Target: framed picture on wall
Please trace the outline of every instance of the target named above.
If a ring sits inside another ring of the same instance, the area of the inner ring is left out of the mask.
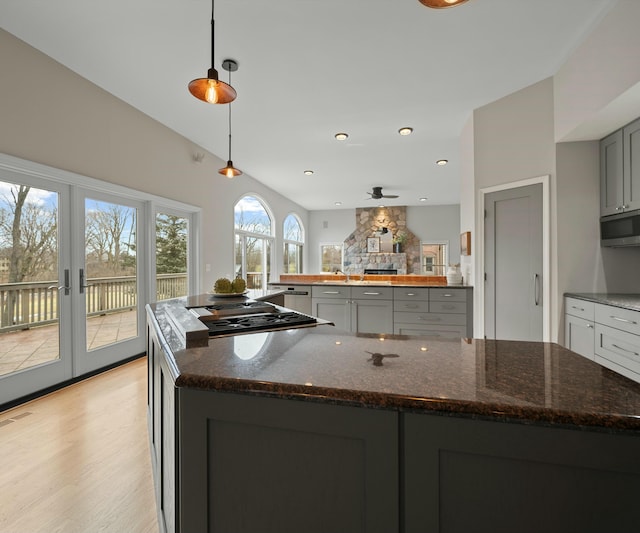
[[[367,238],[367,252],[370,253],[378,253],[380,250],[380,241],[379,237],[371,237]]]
[[[472,232],[468,231],[461,234],[460,239],[460,251],[461,255],[467,256],[471,255],[471,233]]]

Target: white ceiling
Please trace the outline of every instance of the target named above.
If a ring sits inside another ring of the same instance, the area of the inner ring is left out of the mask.
[[[552,75],[616,0],[472,0],[455,8],[432,10],[413,0],[215,0],[215,67],[224,81],[229,77],[221,65],[224,58],[236,59],[240,69],[230,79],[239,96],[232,105],[233,163],[247,174],[308,209],[348,208],[376,204],[365,192],[382,185],[386,194],[399,194],[399,199],[386,201],[386,205],[427,205],[459,203],[459,135],[474,109]],[[211,0],[55,0],[1,0],[0,11],[1,27],[148,115],[226,161],[228,145],[228,108],[197,101],[187,90],[188,81],[205,76],[211,64]],[[412,136],[402,137],[396,132],[405,125],[415,128]],[[338,131],[349,132],[348,140],[340,143],[333,138]],[[449,159],[446,167],[435,166],[436,159]],[[306,168],[314,171],[313,177],[302,174]],[[211,180],[226,180],[216,173]]]

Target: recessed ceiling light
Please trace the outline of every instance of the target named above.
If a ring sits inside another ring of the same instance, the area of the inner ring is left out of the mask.
[[[421,202],[423,202],[427,201],[428,198],[426,197],[423,197],[419,198],[420,203]]]
[[[336,200],[335,205],[338,206],[342,205],[342,202],[338,201],[337,202]]]
[[[340,141],[345,140],[348,138],[348,134],[343,132],[341,132],[335,134],[335,139],[339,140]]]
[[[409,127],[403,127],[398,130],[398,132],[401,136],[405,136],[409,135],[413,132],[413,128]]]
[[[441,160],[437,160],[436,163],[437,165],[442,166],[447,165],[448,161],[449,160],[443,159],[439,159]]]
[[[313,175],[314,173],[314,171],[312,170],[305,170],[304,173],[306,175]]]

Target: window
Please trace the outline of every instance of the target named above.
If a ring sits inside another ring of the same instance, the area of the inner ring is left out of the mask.
[[[321,259],[320,272],[334,272],[335,270],[343,268],[343,243],[322,243],[320,246],[320,255]]]
[[[426,275],[442,276],[446,275],[446,269],[448,257],[448,242],[421,242],[421,257],[422,273]]]
[[[271,258],[273,247],[272,219],[263,203],[258,199],[252,196],[245,196],[235,205],[234,212],[235,242],[235,275],[244,278],[247,282],[247,289],[266,289],[271,275]]]
[[[284,250],[283,256],[284,260],[284,267],[283,272],[288,274],[299,273],[303,273],[303,261],[302,257],[303,253],[304,236],[301,222],[295,214],[289,214],[285,219],[283,226]]]
[[[157,301],[188,295],[188,252],[189,220],[188,216],[182,216],[162,211],[157,211],[156,216],[156,295]]]

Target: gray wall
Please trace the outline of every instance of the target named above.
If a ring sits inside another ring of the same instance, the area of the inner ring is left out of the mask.
[[[450,262],[459,262],[460,206],[457,204],[453,205],[423,206],[407,206],[407,227],[423,241],[448,241],[450,245]],[[308,253],[309,261],[305,269],[306,273],[318,273],[320,269],[320,261],[319,248],[321,243],[342,243],[356,227],[355,209],[346,209],[342,210],[309,211],[308,238]]]
[[[307,211],[246,174],[233,180],[225,178],[216,172],[225,162],[106,92],[4,31],[0,29],[0,70],[2,74],[0,91],[0,152],[24,159],[183,202],[202,208],[202,223],[201,290],[207,290],[217,278],[233,271],[233,206],[244,194],[252,193],[269,204],[275,219],[277,236],[282,236],[282,222],[291,211],[297,213],[306,227],[308,223]],[[276,246],[275,267],[282,268],[282,246]],[[202,163],[193,162],[195,152],[207,153]],[[211,267],[208,273],[205,268],[208,263]]]

